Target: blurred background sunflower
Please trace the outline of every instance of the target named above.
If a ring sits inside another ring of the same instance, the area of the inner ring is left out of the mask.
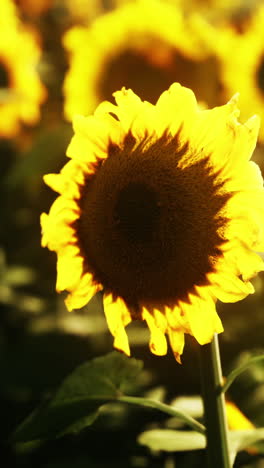
[[[243,30],[239,31],[231,24],[226,24],[221,28],[212,28],[211,33],[211,38],[214,42],[223,63],[223,80],[225,88],[229,95],[240,91],[241,115],[243,119],[250,114],[252,110],[260,116],[263,123],[264,111],[264,5],[254,11],[243,25]],[[264,138],[264,127],[262,122],[259,139],[263,144]]]
[[[16,136],[20,129],[21,122],[28,124],[34,124],[40,119],[40,106],[45,97],[45,89],[40,80],[37,69],[41,53],[38,37],[32,30],[22,24],[17,17],[15,9],[12,4],[4,0],[0,6],[0,110],[0,137],[9,137]]]
[[[176,423],[156,413],[116,408],[104,412],[95,424],[76,436],[65,436],[58,440],[24,446],[7,443],[14,429],[36,406],[54,392],[61,380],[79,364],[112,350],[112,339],[107,329],[103,312],[101,291],[86,306],[70,315],[66,310],[63,296],[56,295],[56,257],[40,247],[39,214],[48,211],[56,196],[43,183],[43,174],[60,171],[65,162],[66,149],[73,134],[71,121],[75,113],[91,114],[101,100],[112,100],[112,93],[123,86],[130,87],[144,100],[155,102],[159,95],[175,81],[194,90],[202,108],[224,104],[235,92],[240,91],[239,106],[242,110],[242,121],[256,113],[263,116],[263,32],[264,14],[261,0],[207,0],[52,0],[0,0],[0,152],[1,202],[2,214],[0,254],[0,283],[1,323],[0,334],[1,456],[7,460],[6,466],[53,468],[62,467],[167,468],[204,467],[202,451],[166,453],[153,453],[136,443],[138,435],[147,428],[168,427]],[[183,395],[190,410],[190,397],[200,393],[196,346],[191,336],[186,339],[184,366],[176,366],[171,352],[165,357],[152,356],[148,350],[148,332],[141,322],[133,322],[127,328],[132,355],[144,361],[146,372],[138,394],[148,394],[162,401],[170,402]],[[256,293],[243,301],[231,305],[219,303],[217,308],[226,331],[220,338],[224,374],[250,354],[263,351],[263,321],[264,277],[262,273],[254,281]],[[257,426],[264,426],[264,366],[258,362],[230,387],[229,398],[240,408],[251,423]],[[239,453],[234,467],[263,468],[263,447],[259,446],[257,450]],[[264,171],[263,124],[254,158]]]
[[[64,86],[65,104],[65,117],[70,120],[75,113],[90,114],[102,100],[112,100],[112,93],[123,86],[133,89],[141,98],[155,103],[162,91],[170,86],[173,82],[177,81],[193,90],[198,100],[205,106],[214,106],[224,102],[222,96],[221,65],[218,58],[201,33],[200,28],[200,23],[185,19],[182,10],[179,6],[155,0],[140,0],[133,3],[127,3],[99,17],[86,28],[71,28],[65,35],[63,41],[69,57],[69,67],[66,74]],[[206,79],[210,74],[210,80]]]

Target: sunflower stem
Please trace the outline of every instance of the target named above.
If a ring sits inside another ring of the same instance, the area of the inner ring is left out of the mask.
[[[222,385],[222,372],[220,358],[218,337],[216,333],[211,343],[200,346],[200,359],[201,385],[204,408],[204,414],[206,430],[207,448],[206,447],[208,468],[231,468],[228,444],[228,433],[225,409],[225,404],[224,395],[221,391]]]

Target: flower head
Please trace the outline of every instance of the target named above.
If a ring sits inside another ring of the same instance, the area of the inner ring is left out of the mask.
[[[66,153],[70,160],[59,173],[44,176],[45,182],[59,194],[48,215],[44,213],[41,218],[43,234],[42,245],[58,253],[56,291],[68,290],[66,305],[69,310],[85,306],[97,291],[104,289],[104,308],[109,328],[114,337],[114,346],[129,354],[129,346],[125,326],[133,319],[146,320],[150,330],[150,350],[160,356],[167,352],[166,333],[178,361],[183,351],[185,332],[193,335],[201,345],[210,342],[214,333],[219,333],[224,329],[214,307],[217,299],[228,302],[238,301],[254,291],[250,279],[263,268],[263,260],[254,252],[263,249],[264,207],[263,181],[258,166],[249,160],[256,143],[259,121],[256,115],[242,125],[238,120],[237,96],[225,105],[209,110],[200,110],[192,91],[176,83],[162,94],[155,105],[141,99],[130,90],[123,89],[114,93],[116,105],[106,101],[100,104],[92,116],[76,116],[73,124],[75,133]]]
[[[44,100],[46,93],[44,87],[40,81],[37,71],[37,66],[40,56],[40,49],[35,36],[31,30],[22,27],[17,17],[13,4],[7,0],[2,0],[0,6],[0,137],[12,137],[17,133],[21,122],[28,124],[32,124],[36,123],[40,116],[40,105]]]
[[[222,72],[221,77],[226,95],[230,96],[238,91],[241,96],[240,102],[241,114],[243,118],[248,118],[254,110],[261,117],[262,122],[264,115],[264,6],[255,9],[254,14],[252,11],[247,16],[247,22],[243,21],[240,30],[233,25],[226,24],[216,29],[208,26],[204,28],[204,32],[207,37],[207,42],[212,43],[216,54],[222,64]],[[259,137],[259,142],[264,142],[264,125],[262,124],[260,128]]]
[[[104,15],[99,16],[89,27],[75,27],[66,32],[64,39],[64,44],[69,56],[69,67],[64,84],[65,106],[65,115],[67,119],[71,120],[74,114],[78,113],[86,115],[94,111],[98,104],[103,100],[112,100],[112,93],[124,86],[132,89],[143,99],[155,104],[162,91],[176,81],[192,89],[195,93],[198,100],[203,102],[207,106],[214,106],[221,103],[221,74],[218,59],[214,54],[208,53],[209,47],[201,38],[199,22],[185,21],[180,7],[157,0],[140,0],[134,3],[130,2]]]

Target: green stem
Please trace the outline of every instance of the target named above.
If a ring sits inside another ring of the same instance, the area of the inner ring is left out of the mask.
[[[186,414],[181,412],[174,408],[161,402],[149,399],[137,397],[127,396],[120,396],[116,399],[119,401],[150,408],[156,409],[167,414],[178,418],[183,421],[193,429],[201,434],[205,434],[205,427],[197,421],[191,417]]]
[[[215,333],[212,343],[200,346],[200,359],[201,381],[202,392],[204,407],[204,413],[206,430],[207,446],[207,454],[208,468],[231,468],[228,446],[228,434],[225,410],[225,402],[223,393],[221,393],[222,381],[222,372],[219,351],[218,337]]]

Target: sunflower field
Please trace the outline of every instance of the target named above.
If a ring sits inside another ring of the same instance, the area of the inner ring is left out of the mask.
[[[0,464],[6,468],[264,468],[264,50],[264,1],[254,0],[0,0],[0,183],[2,216],[0,250],[0,412],[1,416]]]

